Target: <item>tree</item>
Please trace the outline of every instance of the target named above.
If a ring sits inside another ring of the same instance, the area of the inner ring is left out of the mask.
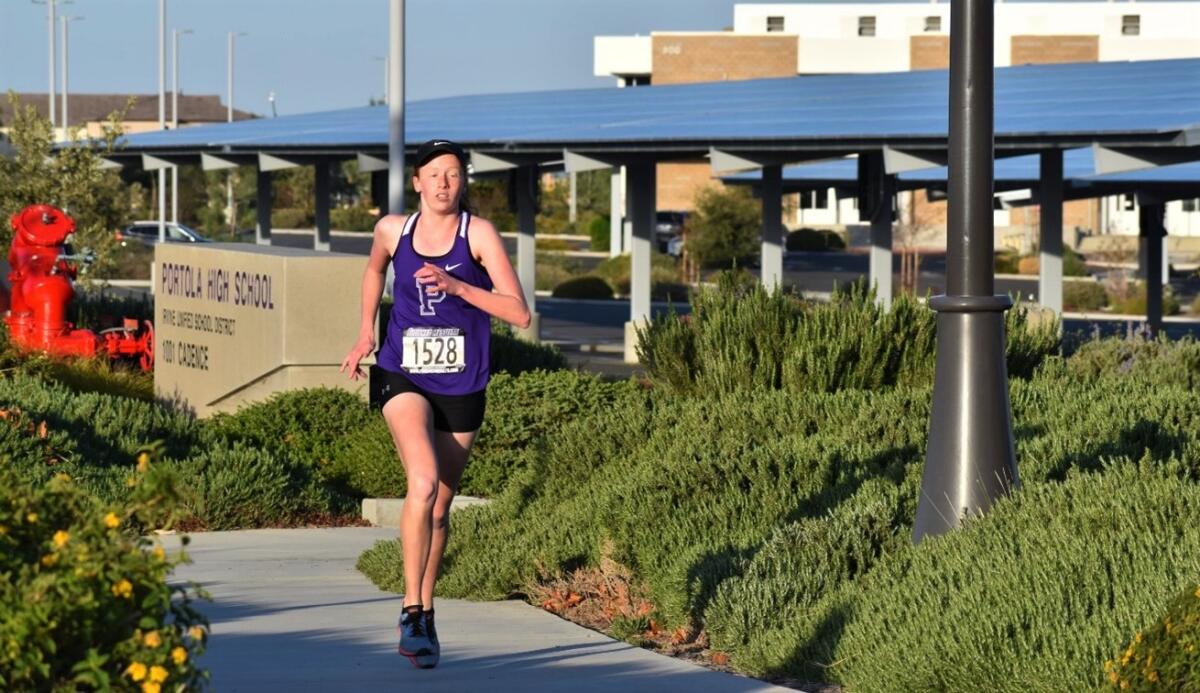
[[[725,188],[705,187],[696,196],[696,211],[688,221],[687,250],[704,267],[727,267],[734,264],[746,265],[760,253],[761,206],[744,187]]]
[[[62,209],[76,220],[76,231],[72,243],[77,248],[90,248],[97,255],[90,271],[101,276],[114,266],[117,245],[114,232],[126,225],[131,205],[131,190],[122,184],[116,171],[101,168],[103,155],[113,152],[122,133],[120,125],[132,101],[124,109],[109,116],[101,139],[80,141],[73,137],[70,143],[55,150],[51,126],[48,120],[40,117],[32,106],[22,106],[15,94],[10,91],[8,97],[13,115],[9,135],[14,152],[11,158],[0,156],[0,242],[5,254],[12,239],[11,216],[30,204],[50,204]]]

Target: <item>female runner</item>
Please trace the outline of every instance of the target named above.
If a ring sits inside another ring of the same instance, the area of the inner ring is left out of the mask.
[[[362,287],[361,334],[340,367],[354,381],[365,376],[359,362],[375,349],[375,321],[389,261],[394,269],[393,309],[377,362],[384,381],[382,410],[407,475],[407,496],[402,510],[401,535],[406,588],[400,626],[399,652],[421,669],[436,666],[441,652],[434,624],[433,594],[449,532],[450,506],[484,415],[489,369],[491,316],[525,329],[531,320],[521,287],[496,230],[488,220],[472,216],[462,203],[467,188],[465,155],[461,147],[447,140],[430,140],[417,148],[413,186],[420,199],[419,211],[409,216],[387,214],[377,224]]]

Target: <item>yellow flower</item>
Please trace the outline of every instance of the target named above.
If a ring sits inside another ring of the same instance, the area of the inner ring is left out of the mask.
[[[188,660],[188,654],[185,648],[178,646],[171,651],[171,655],[173,662],[177,665],[182,665]]]
[[[53,538],[53,542],[57,548],[62,548],[69,541],[70,537],[69,532],[62,530],[55,531]]]
[[[151,631],[145,635],[143,641],[146,646],[152,648],[158,648],[161,644],[161,637],[157,631]]]
[[[150,681],[156,683],[163,683],[168,677],[168,672],[163,666],[155,665],[150,668],[149,677]]]
[[[111,590],[115,597],[116,596],[128,599],[132,597],[133,585],[126,579],[122,579],[112,586]]]
[[[1141,644],[1142,640],[1142,635],[1140,631],[1135,634],[1135,643]]]
[[[109,512],[104,519],[105,526],[110,529],[116,529],[120,524],[120,520],[118,516],[113,512]]]
[[[156,546],[151,552],[154,557],[159,561],[165,560],[165,550],[160,546]]]
[[[8,527],[4,525],[0,525],[0,536],[6,535],[8,532]]]
[[[52,567],[57,563],[58,559],[57,554],[47,554],[41,558],[41,562],[43,566],[48,567]]]
[[[161,684],[154,682],[146,682],[142,684],[142,693],[160,693],[161,689]]]
[[[1129,682],[1126,680],[1121,680],[1120,683],[1120,687],[1122,690],[1130,688],[1129,687]]]
[[[1160,679],[1156,671],[1150,671],[1147,675],[1147,680],[1151,682],[1156,682]]]
[[[139,662],[134,662],[130,664],[125,673],[134,681],[140,681],[146,677],[147,669],[145,665]]]
[[[38,515],[34,512],[29,512],[26,517],[26,521],[31,524],[37,523],[38,519]]]
[[[137,456],[137,470],[144,473],[147,469],[150,462],[150,457],[148,453],[143,451]]]
[[[1118,675],[1116,671],[1112,671],[1107,675],[1110,681],[1115,684],[1118,682]]]
[[[1194,593],[1194,595],[1198,598],[1200,598],[1200,587],[1198,587]]]
[[[203,640],[205,633],[204,629],[197,625],[195,625],[190,628],[188,632],[189,636],[196,640]]]

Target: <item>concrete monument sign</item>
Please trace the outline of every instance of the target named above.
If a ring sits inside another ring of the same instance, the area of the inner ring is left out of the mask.
[[[366,262],[362,256],[248,244],[205,243],[201,244],[161,244],[155,247],[155,389],[158,396],[178,400],[201,416],[235,409],[243,403],[261,400],[281,390],[320,386],[343,387],[367,396],[362,381],[352,382],[337,371],[359,328],[361,276]]]

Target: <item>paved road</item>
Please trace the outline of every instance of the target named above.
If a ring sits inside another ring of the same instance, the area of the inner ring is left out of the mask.
[[[427,692],[493,691],[598,693],[602,692],[675,691],[733,693],[788,691],[756,680],[713,671],[625,644],[558,618],[519,601],[479,603],[440,599],[436,606],[444,656],[438,669],[418,670],[396,653],[395,626],[401,604],[399,596],[378,590],[353,568],[359,554],[378,540],[395,538],[395,530],[368,528],[260,530],[195,534],[188,550],[195,563],[179,568],[177,579],[200,582],[215,600],[200,607],[212,620],[211,646],[199,662],[212,673],[213,688],[218,691],[330,691],[409,690]]]

